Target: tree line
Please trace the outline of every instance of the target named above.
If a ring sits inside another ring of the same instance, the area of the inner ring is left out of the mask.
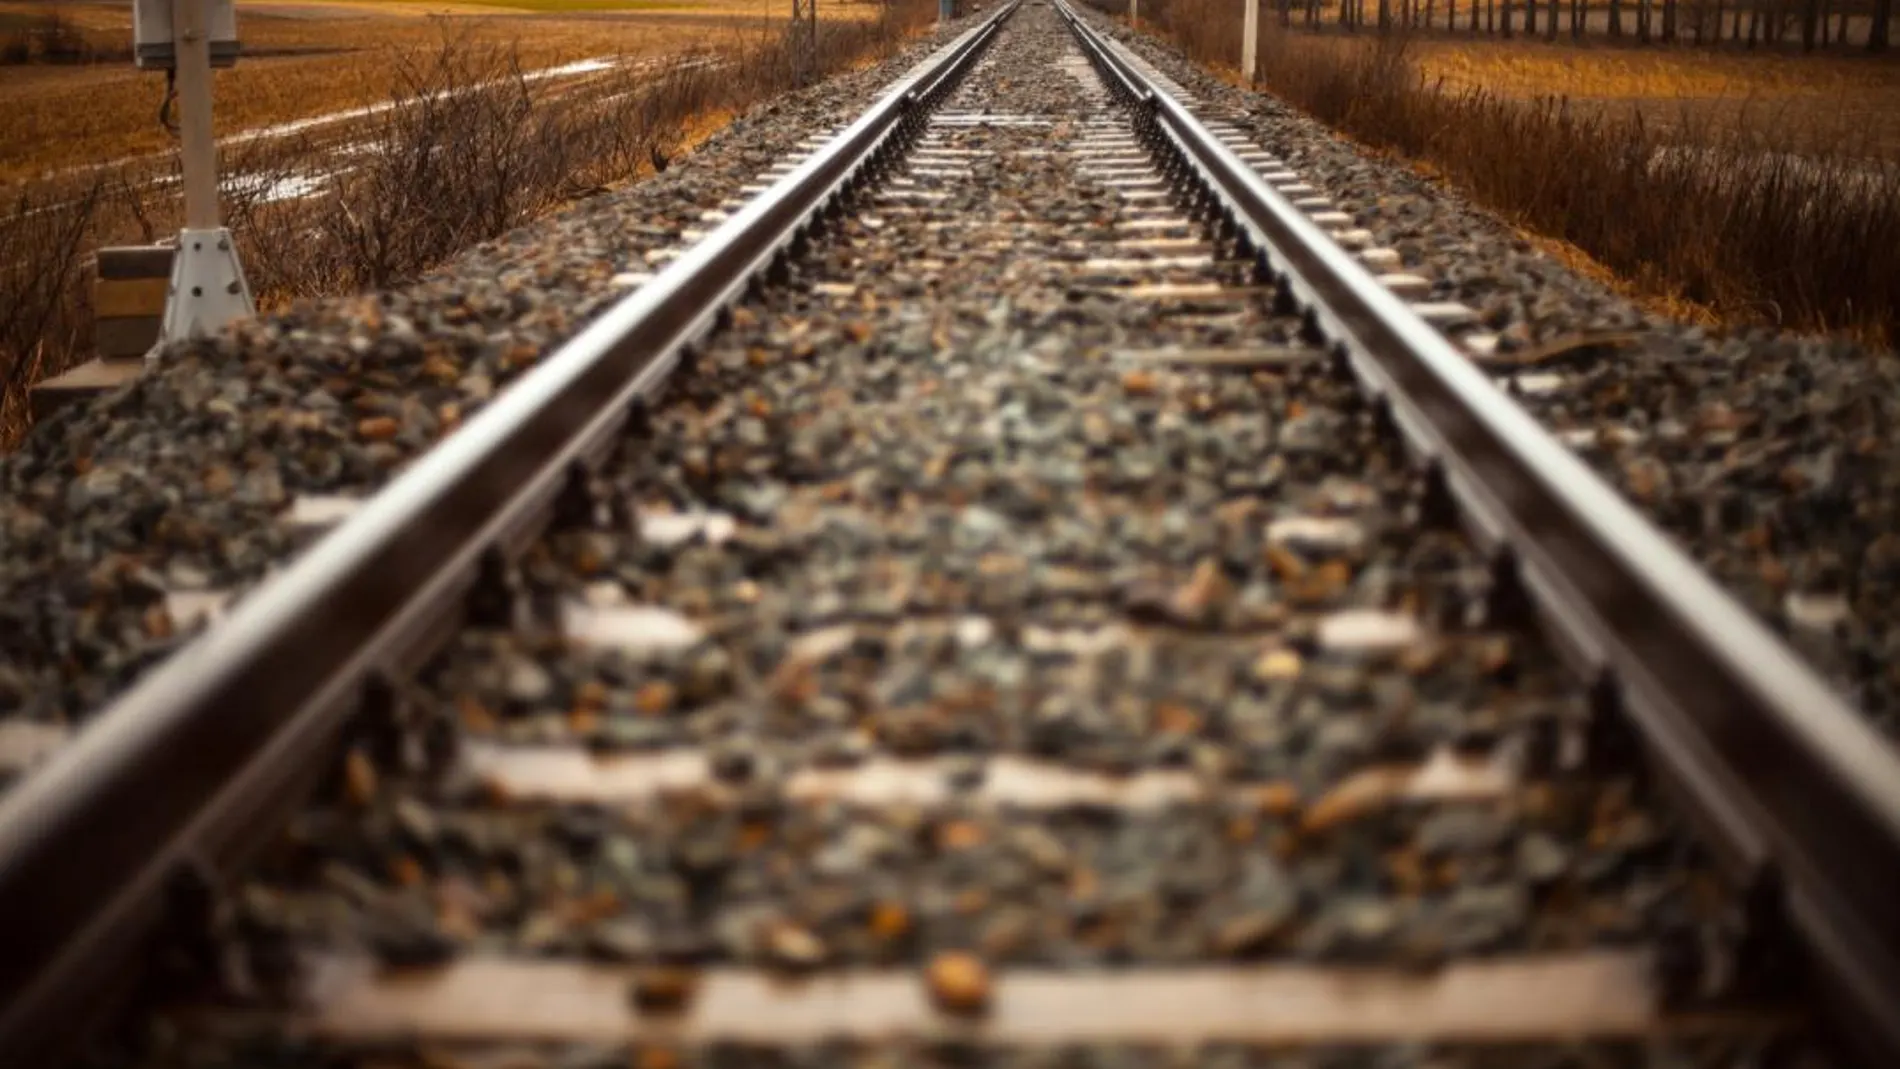
[[[1754,46],[1782,47],[1798,40],[1803,50],[1848,44],[1851,17],[1871,18],[1865,48],[1883,54],[1890,46],[1893,0],[1871,0],[1871,4],[1854,4],[1846,0],[1609,0],[1597,8],[1606,15],[1605,33],[1612,38],[1632,38],[1639,42],[1713,44],[1728,40]],[[1402,28],[1438,28],[1475,34],[1556,38],[1561,32],[1577,40],[1593,30],[1588,24],[1592,10],[1589,0],[1468,0],[1461,6],[1459,0],[1373,0],[1370,12],[1367,0],[1340,0],[1334,18],[1344,29],[1357,30],[1371,26],[1383,33]],[[1283,26],[1300,21],[1315,29],[1323,23],[1322,0],[1274,0]]]

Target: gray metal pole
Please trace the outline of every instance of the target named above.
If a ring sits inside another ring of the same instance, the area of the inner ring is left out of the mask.
[[[1248,85],[1253,86],[1256,76],[1259,0],[1242,0],[1244,11],[1243,18],[1242,75]]]
[[[178,241],[159,339],[147,359],[156,359],[165,342],[218,333],[233,322],[252,317],[256,312],[231,233],[221,226],[219,217],[217,151],[213,125],[210,50],[210,0],[173,0],[172,17],[186,220]]]
[[[208,0],[174,0],[173,20],[180,137],[187,230],[210,230],[220,226],[217,187],[217,155],[213,129]]]

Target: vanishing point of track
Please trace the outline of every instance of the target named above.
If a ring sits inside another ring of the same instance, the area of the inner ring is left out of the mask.
[[[1683,1033],[1809,1034],[1870,1065],[1900,1057],[1900,761],[1818,679],[1475,369],[1437,321],[1296,175],[1213,120],[1066,5],[999,9],[729,216],[125,697],[0,804],[0,912],[21,919],[0,962],[0,1064],[27,1064],[81,1031],[159,943],[242,964],[247,1013],[214,985],[156,1013],[214,1049],[245,1027],[314,1044],[872,1041],[907,1036],[999,1044],[1510,1042]],[[807,340],[821,320],[849,345]]]

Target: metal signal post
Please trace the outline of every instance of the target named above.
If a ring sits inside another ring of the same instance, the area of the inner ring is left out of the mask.
[[[1243,6],[1242,53],[1241,72],[1246,84],[1251,87],[1255,82],[1257,75],[1257,65],[1256,61],[1259,30],[1258,20],[1259,12],[1259,0],[1242,0]]]
[[[186,222],[179,235],[159,338],[163,342],[208,335],[256,313],[232,237],[219,218],[217,151],[213,126],[211,72],[214,65],[229,66],[236,58],[235,20],[233,0],[137,0],[135,14],[136,56],[140,67],[167,69],[175,85]]]

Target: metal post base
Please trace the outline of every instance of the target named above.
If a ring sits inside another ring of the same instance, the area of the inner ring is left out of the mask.
[[[230,231],[222,228],[207,230],[181,230],[158,344],[146,358],[154,359],[162,344],[191,337],[215,334],[234,322],[252,317],[256,312]]]

